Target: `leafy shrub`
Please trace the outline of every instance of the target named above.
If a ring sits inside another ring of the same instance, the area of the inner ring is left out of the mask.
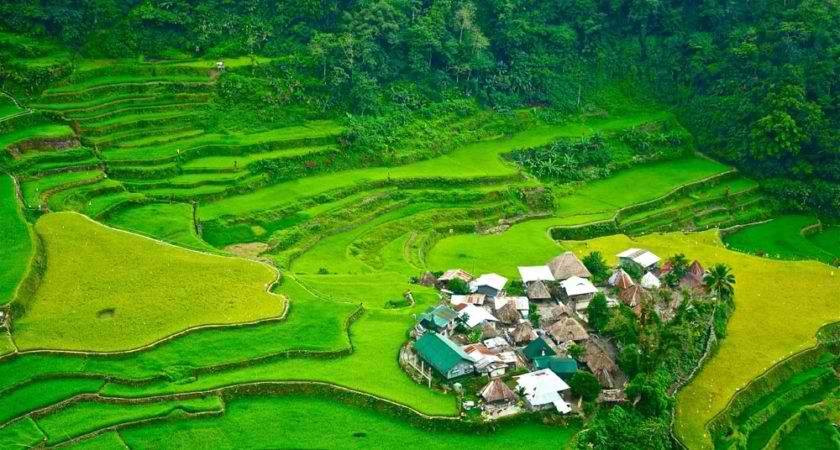
[[[577,371],[572,377],[568,383],[573,393],[582,397],[586,401],[591,401],[596,400],[601,391],[601,387],[597,378],[592,373],[581,371]]]

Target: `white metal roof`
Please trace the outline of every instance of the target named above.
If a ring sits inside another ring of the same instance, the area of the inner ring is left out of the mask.
[[[469,328],[473,328],[486,321],[497,321],[499,320],[483,308],[472,304],[468,304],[458,312],[459,317],[467,316],[466,324]]]
[[[523,283],[528,283],[534,281],[552,281],[555,279],[549,267],[545,265],[541,266],[523,266],[517,267]]]
[[[504,277],[495,273],[488,274],[484,274],[469,283],[471,290],[474,291],[481,286],[487,286],[499,291],[503,289],[508,280]]]
[[[631,248],[618,254],[617,257],[630,259],[641,266],[646,268],[660,261],[660,258],[651,252],[636,248]]]
[[[483,341],[485,346],[490,349],[509,346],[509,342],[502,337],[493,337],[495,338],[490,338]]]
[[[549,369],[543,369],[516,377],[517,386],[517,390],[521,390],[530,404],[536,406],[544,405],[557,402],[565,402],[559,393],[570,388],[562,379]]]
[[[565,291],[568,296],[573,296],[589,294],[593,294],[597,292],[597,289],[589,280],[575,276],[561,282],[561,286]]]
[[[652,273],[648,272],[641,278],[640,282],[642,286],[647,289],[660,288],[661,284],[660,280]]]

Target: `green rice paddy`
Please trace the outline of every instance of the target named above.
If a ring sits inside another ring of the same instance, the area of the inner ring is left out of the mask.
[[[825,226],[820,230],[815,230],[813,234],[804,234],[802,229],[819,223],[814,216],[792,215],[785,215],[773,219],[768,222],[747,227],[726,236],[724,242],[731,248],[749,253],[775,258],[796,260],[809,259],[832,263],[840,259],[840,226]]]
[[[26,272],[30,262],[30,256],[32,252],[32,244],[29,231],[20,210],[15,194],[13,179],[4,175],[0,177],[0,268],[0,305],[7,304],[12,300],[18,285]]]

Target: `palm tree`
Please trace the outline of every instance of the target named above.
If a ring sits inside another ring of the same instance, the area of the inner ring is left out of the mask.
[[[729,301],[733,298],[734,292],[735,277],[732,273],[731,268],[724,264],[716,264],[711,267],[705,276],[704,281],[708,288],[713,292],[721,299]]]

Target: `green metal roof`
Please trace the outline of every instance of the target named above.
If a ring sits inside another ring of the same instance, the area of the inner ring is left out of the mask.
[[[535,367],[538,370],[548,368],[558,375],[563,376],[573,375],[577,370],[577,361],[572,358],[556,356],[541,356],[533,359]]]
[[[428,328],[428,324],[435,328],[444,328],[453,320],[457,317],[457,313],[451,307],[441,305],[429,309],[419,317],[422,324]]]
[[[415,342],[414,346],[420,356],[437,370],[444,374],[450,370],[462,361],[472,362],[469,356],[456,344],[446,337],[433,333],[427,333]]]
[[[555,350],[546,342],[544,338],[541,337],[530,342],[523,350],[523,354],[528,358],[532,360],[538,357],[543,356],[551,356],[556,355]]]

